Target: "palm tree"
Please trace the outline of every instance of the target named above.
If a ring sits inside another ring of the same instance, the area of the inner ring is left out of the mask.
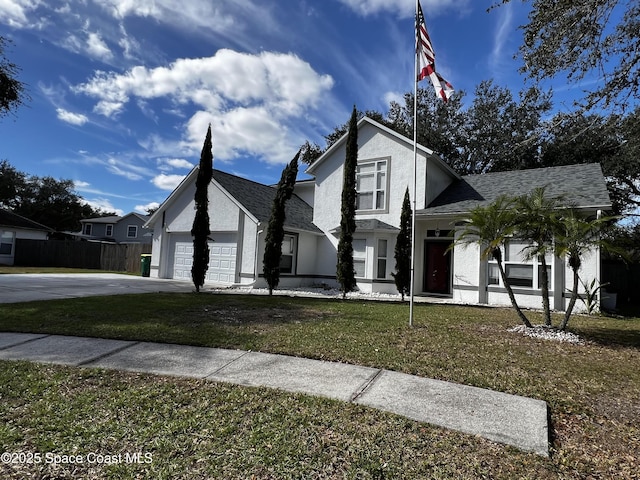
[[[549,282],[546,259],[546,255],[553,252],[554,226],[554,216],[558,214],[561,204],[562,197],[553,197],[545,196],[545,187],[538,187],[529,193],[516,198],[515,207],[517,214],[516,228],[518,237],[530,243],[523,249],[522,253],[527,260],[539,258],[541,265],[541,288],[545,322],[545,326],[552,326],[549,298]]]
[[[605,228],[609,226],[616,217],[602,217],[593,219],[578,217],[574,209],[568,209],[563,215],[558,217],[554,225],[556,233],[555,240],[555,254],[559,257],[566,256],[573,273],[573,287],[570,301],[563,320],[560,326],[560,330],[565,330],[578,296],[579,278],[579,270],[582,264],[582,258],[598,247],[603,247],[609,250],[613,249],[601,236]]]
[[[533,327],[518,305],[514,294],[506,275],[502,260],[502,248],[515,231],[517,218],[514,208],[514,201],[506,196],[500,196],[489,205],[475,207],[462,220],[464,227],[459,233],[454,245],[465,245],[477,243],[481,246],[481,257],[485,259],[491,256],[496,260],[502,280],[510,300],[520,319],[527,328]]]

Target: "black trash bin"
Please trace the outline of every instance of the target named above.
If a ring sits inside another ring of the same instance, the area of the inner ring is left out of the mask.
[[[142,254],[141,257],[141,276],[144,277],[150,277],[151,254]]]

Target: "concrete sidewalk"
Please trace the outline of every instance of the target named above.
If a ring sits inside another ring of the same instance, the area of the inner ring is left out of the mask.
[[[273,354],[167,344],[39,334],[0,333],[0,360],[20,360],[97,368],[124,370],[164,375],[184,376],[248,386],[260,386],[325,397],[359,404],[394,413],[415,420],[482,437],[548,457],[547,403],[543,401],[472,387],[419,377],[380,369]]]

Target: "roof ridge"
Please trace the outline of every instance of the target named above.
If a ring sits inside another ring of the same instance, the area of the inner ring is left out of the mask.
[[[265,184],[248,178],[237,175],[218,169],[213,169],[214,174],[217,173],[222,173],[222,174],[236,178],[242,181],[249,182],[259,186],[264,187],[271,189],[275,189],[275,187],[270,185]]]
[[[498,171],[479,173],[462,175],[462,179],[470,177],[486,176],[491,175],[510,174],[516,174],[524,172],[530,172],[555,169],[583,167],[593,166],[598,165],[601,169],[601,164],[598,162],[586,162],[584,163],[579,163],[564,165],[555,165],[543,167],[526,168],[520,169]]]

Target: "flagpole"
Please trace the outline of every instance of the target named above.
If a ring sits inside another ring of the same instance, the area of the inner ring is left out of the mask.
[[[410,301],[409,326],[413,327],[414,308],[415,272],[415,262],[416,224],[416,207],[417,185],[417,107],[418,73],[418,16],[419,0],[416,0],[415,11],[415,20],[414,41],[415,45],[414,54],[414,75],[413,79],[414,83],[413,130],[413,153],[414,157],[413,162],[413,193],[412,198],[413,202],[412,215],[411,261],[410,288]]]

